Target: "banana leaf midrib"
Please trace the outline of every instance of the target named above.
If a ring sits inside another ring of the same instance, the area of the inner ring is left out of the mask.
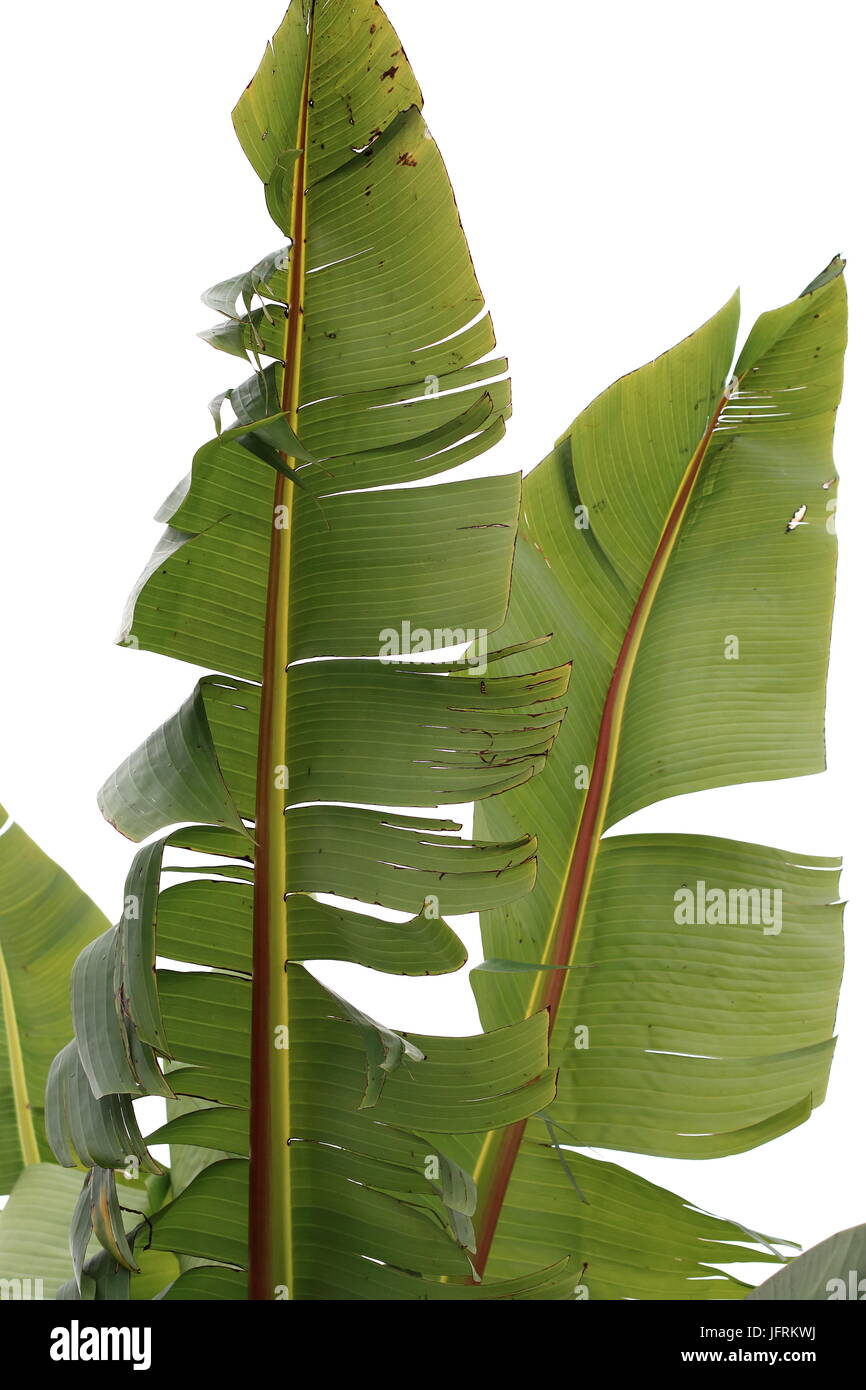
[[[617,755],[622,707],[628,695],[631,674],[648,616],[682,526],[709,445],[730,395],[725,391],[684,474],[667,519],[620,648],[603,709],[587,794],[577,826],[570,865],[542,963],[564,967],[571,963],[579,934],[583,911],[604,822]],[[538,979],[537,991],[546,980],[543,1006],[551,1009],[551,1031],[563,988],[564,972],[557,970]]]
[[[292,1132],[288,1050],[274,1047],[275,1029],[289,1028],[285,890],[286,877],[285,806],[274,770],[287,762],[290,571],[294,482],[279,470],[275,478],[273,520],[270,543],[262,666],[262,696],[256,776],[256,848],[253,893],[253,929],[250,1107],[249,1291],[253,1299],[273,1299],[276,1287],[285,1286],[291,1297],[293,1253],[291,1179],[291,1148],[283,1137]],[[285,323],[281,407],[289,427],[297,434],[299,412],[306,235],[306,187],[308,117],[316,0],[312,0],[309,13],[306,60],[299,108],[296,146],[299,152],[294,169],[288,299]],[[287,470],[297,464],[280,451]],[[276,525],[284,514],[285,525]]]

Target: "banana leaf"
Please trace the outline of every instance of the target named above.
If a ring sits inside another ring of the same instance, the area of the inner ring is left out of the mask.
[[[84,946],[109,926],[100,910],[0,807],[0,1194],[10,1193],[23,1168],[52,1159],[46,1138],[43,1100],[50,1063],[58,1048],[64,1044],[72,1029],[68,981],[73,963]]]
[[[0,1214],[0,1297],[27,1300],[53,1299],[69,1279],[74,1265],[70,1244],[70,1223],[80,1198],[81,1174],[52,1162],[43,1098],[52,1055],[72,1028],[69,988],[69,971],[81,947],[106,930],[108,922],[88,896],[0,809],[0,982],[2,989],[0,1148],[2,1155],[2,1186],[10,1195]],[[135,1229],[150,1197],[135,1165],[126,1160],[121,1187],[125,1214],[120,1218]],[[170,1281],[164,1267],[161,1288]]]
[[[54,1060],[46,1101],[57,1160],[89,1168],[73,1227],[77,1277],[63,1297],[137,1297],[146,1254],[171,1253],[181,1271],[165,1299],[377,1299],[571,1297],[571,1263],[560,1258],[479,1292],[472,1279],[474,1185],[435,1138],[511,1124],[553,1101],[545,1012],[468,1040],[397,1034],[321,986],[305,962],[333,959],[415,976],[456,969],[466,956],[446,917],[516,900],[532,888],[537,864],[532,834],[467,839],[436,808],[498,794],[531,778],[545,765],[558,730],[570,670],[566,661],[514,678],[497,672],[510,653],[486,650],[506,616],[520,501],[519,475],[424,486],[431,477],[480,455],[502,436],[510,393],[441,157],[421,114],[421,94],[398,39],[379,6],[366,0],[294,1],[234,112],[235,129],[288,244],[204,295],[222,319],[202,336],[252,373],[210,403],[216,429],[158,516],[168,526],[128,605],[120,641],[210,668],[187,701],[103,785],[103,814],[141,848],[128,875],[122,919],[81,953],[72,975],[74,1039]],[[130,1155],[157,1181],[161,1174],[137,1125],[133,1098],[150,1093],[169,1100],[169,1120],[150,1139],[173,1146],[171,1195],[130,1233],[123,1221],[115,1172]],[[486,654],[445,664],[436,654],[480,640]],[[399,925],[378,919],[379,906],[406,915]],[[86,1260],[91,1231],[104,1251]]]
[[[544,777],[477,806],[476,834],[503,838],[518,824],[531,824],[539,839],[539,879],[531,898],[481,914],[487,964],[472,975],[484,1027],[501,1029],[546,1008],[551,1016],[551,1061],[559,1070],[557,1096],[545,1119],[534,1118],[459,1150],[479,1186],[477,1268],[509,1278],[530,1262],[570,1255],[587,1266],[586,1287],[601,1298],[670,1296],[672,1271],[680,1269],[680,1297],[722,1297],[700,1268],[721,1254],[684,1254],[667,1193],[648,1194],[641,1216],[627,1207],[633,1179],[573,1150],[592,1146],[667,1157],[710,1158],[744,1152],[801,1124],[825,1097],[842,963],[838,859],[690,833],[609,834],[616,822],[662,799],[714,787],[816,773],[824,768],[823,711],[835,574],[833,430],[845,347],[845,287],[837,259],[793,302],[759,317],[732,369],[738,326],[737,298],[673,350],[616,383],[588,406],[525,483],[511,609],[501,637],[512,645],[538,630],[555,631],[552,651],[575,660],[568,713]],[[514,676],[526,668],[520,654],[503,665]]]
[[[60,1288],[69,1280],[72,1269],[69,1236],[69,1228],[81,1187],[80,1173],[69,1171],[52,1162],[31,1163],[21,1171],[6,1204],[0,1212],[0,1298],[27,1301],[55,1298]]]
[[[866,1297],[866,1226],[861,1225],[838,1233],[801,1254],[747,1295],[748,1301],[864,1301]]]

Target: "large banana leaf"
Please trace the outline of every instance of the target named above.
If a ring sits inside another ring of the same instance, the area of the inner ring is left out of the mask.
[[[103,813],[134,841],[168,830],[138,852],[127,883],[123,918],[78,958],[72,984],[75,1040],[56,1057],[48,1089],[49,1131],[58,1160],[90,1167],[72,1231],[79,1288],[101,1298],[134,1292],[143,1250],[173,1252],[185,1266],[167,1298],[466,1298],[476,1293],[469,1283],[474,1187],[434,1137],[510,1125],[553,1101],[544,1012],[467,1041],[395,1035],[322,987],[302,963],[330,958],[413,975],[455,969],[466,956],[443,916],[515,901],[533,886],[536,845],[523,830],[490,840],[457,838],[458,825],[416,810],[495,794],[531,778],[545,762],[557,730],[568,667],[513,678],[477,669],[384,660],[452,646],[501,627],[506,614],[520,494],[519,476],[403,489],[479,454],[499,438],[510,405],[503,361],[487,358],[495,343],[441,158],[420,113],[421,96],[396,34],[372,0],[295,1],[234,112],[236,130],[289,245],[204,296],[224,318],[206,337],[219,349],[254,362],[255,374],[211,405],[219,433],[196,453],[191,474],[160,513],[169,527],[130,602],[122,641],[216,669],[103,786]],[[112,1171],[130,1159],[159,1177],[131,1108],[136,1094],[166,1095],[172,1117],[154,1137],[191,1156],[175,1163],[174,1195],[130,1235],[123,1227]],[[568,1297],[575,1280],[561,1259],[482,1292],[483,1297]],[[374,916],[377,905],[409,915],[397,927]],[[318,900],[317,893],[359,900],[357,912]],[[185,878],[162,891],[162,873],[175,867]],[[92,1230],[105,1253],[84,1263]],[[157,969],[157,956],[202,969]],[[236,419],[222,428],[226,400]]]
[[[632,1181],[624,1173],[601,1195],[597,1164],[556,1146],[594,1146],[676,1157],[714,1157],[741,1152],[799,1125],[825,1096],[842,959],[838,861],[695,834],[602,835],[616,821],[662,798],[727,784],[813,773],[824,767],[823,704],[835,570],[833,429],[845,341],[845,290],[837,260],[797,300],[758,319],[730,375],[739,318],[736,299],[678,347],[619,382],[590,405],[526,482],[507,642],[518,643],[534,630],[555,630],[554,652],[575,662],[568,714],[545,776],[477,809],[476,833],[505,838],[515,824],[531,825],[540,839],[540,880],[530,900],[485,911],[482,924],[488,964],[473,977],[484,1027],[496,1029],[549,1008],[552,1062],[560,1069],[557,1097],[546,1118],[511,1127],[463,1154],[479,1181],[478,1264],[499,1277],[567,1253],[589,1266],[586,1284],[597,1297],[659,1297],[657,1271],[678,1258],[678,1233],[663,1217],[667,1197],[660,1196],[614,1258],[635,1268],[612,1273],[608,1224],[628,1214],[618,1193]],[[692,1282],[676,1297],[718,1297],[707,1284]],[[505,669],[525,669],[519,655]],[[700,1272],[680,1265],[687,1281]]]

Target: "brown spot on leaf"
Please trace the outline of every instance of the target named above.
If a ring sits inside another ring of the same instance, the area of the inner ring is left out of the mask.
[[[395,77],[398,69],[398,65],[394,65],[381,74],[380,80],[384,80],[387,78],[393,80]]]
[[[417,167],[417,159],[408,151],[400,154],[397,159],[397,164],[409,167]]]

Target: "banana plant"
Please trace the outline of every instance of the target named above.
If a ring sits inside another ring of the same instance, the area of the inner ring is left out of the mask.
[[[445,665],[405,659],[494,633],[505,622],[520,495],[520,475],[406,488],[480,455],[502,436],[510,395],[443,163],[421,114],[421,94],[397,37],[378,5],[345,0],[294,1],[234,112],[235,129],[287,244],[204,295],[222,319],[204,338],[254,370],[210,404],[216,430],[159,516],[168,526],[128,605],[121,642],[211,668],[187,701],[108,779],[99,797],[104,816],[141,848],[128,875],[121,919],[82,951],[72,973],[73,1040],[57,1054],[48,1083],[47,1130],[59,1163],[88,1169],[71,1230],[77,1297],[136,1297],[142,1250],[175,1255],[183,1271],[160,1292],[168,1299],[472,1298],[472,1183],[435,1138],[513,1123],[552,1102],[545,1013],[469,1040],[404,1036],[378,1024],[322,986],[303,963],[336,959],[413,976],[457,969],[466,954],[444,918],[526,895],[536,876],[535,840],[524,830],[503,840],[460,839],[458,823],[417,811],[497,794],[535,775],[546,761],[561,720],[568,664],[515,678],[495,673],[506,652]],[[129,1233],[115,1171],[130,1166],[156,1183],[164,1174],[137,1126],[134,1097],[164,1096],[171,1117],[149,1140],[173,1146],[170,1196]],[[574,1284],[568,1261],[555,1261],[480,1292],[483,1297],[559,1297]],[[409,915],[397,925],[371,915],[380,906]],[[87,1258],[94,1232],[104,1249]]]
[[[833,560],[832,538],[815,538],[815,467],[832,495],[829,439],[841,348],[837,265],[794,304],[760,320],[731,379],[736,306],[587,410],[521,493],[519,477],[417,486],[494,445],[510,410],[507,384],[440,156],[421,117],[421,96],[399,41],[378,4],[295,0],[234,112],[235,128],[287,244],[205,294],[222,321],[203,337],[256,370],[210,403],[216,430],[158,516],[168,527],[130,600],[120,641],[211,668],[185,704],[108,779],[99,797],[106,818],[139,843],[119,920],[81,952],[72,974],[73,1041],[57,1054],[49,1079],[45,1125],[59,1163],[88,1170],[72,1221],[73,1276],[62,1297],[195,1299],[742,1298],[748,1287],[714,1267],[726,1261],[778,1259],[760,1236],[705,1214],[621,1168],[573,1152],[585,1144],[683,1156],[737,1152],[799,1123],[824,1093],[839,969],[838,862],[686,836],[601,838],[603,831],[637,807],[688,789],[816,770]],[[444,917],[480,908],[489,959],[474,979],[486,1033],[470,1040],[396,1034],[324,988],[304,963],[331,958],[413,975],[459,968],[466,956]],[[694,951],[676,893],[705,899],[757,890],[760,939],[726,923]],[[477,801],[475,839],[416,809]],[[141,1094],[165,1097],[170,1118],[145,1142],[132,1103]],[[131,1223],[115,1173],[133,1168],[147,1193]],[[447,666],[404,659],[475,638],[469,657]],[[554,631],[548,670],[535,670],[537,635]],[[172,1145],[170,1177],[150,1152],[156,1142]],[[409,915],[401,925],[371,915],[380,905]],[[725,616],[721,658],[708,616]],[[578,675],[560,735],[571,661]]]
[[[681,345],[621,380],[589,405],[526,481],[506,642],[517,646],[534,630],[554,631],[553,654],[574,660],[569,712],[544,777],[477,807],[476,834],[504,837],[515,824],[531,824],[540,842],[540,875],[534,894],[518,905],[494,905],[481,915],[487,962],[472,974],[482,1022],[494,1030],[549,1011],[552,1062],[560,1071],[556,1099],[544,1114],[452,1147],[478,1184],[476,1268],[504,1278],[537,1259],[569,1254],[588,1267],[587,1286],[594,1297],[726,1297],[734,1291],[708,1293],[699,1259],[689,1270],[662,1192],[641,1220],[630,1210],[629,1175],[573,1150],[590,1146],[683,1159],[743,1153],[801,1124],[825,1096],[842,962],[839,860],[694,833],[608,834],[616,822],[665,798],[713,787],[816,773],[824,768],[823,709],[835,572],[833,427],[841,386],[847,315],[841,262],[837,258],[795,301],[759,317],[731,370],[739,323],[736,297]],[[678,1259],[691,1290],[672,1294],[671,1264]],[[505,668],[519,675],[525,660],[516,654]],[[619,1248],[611,1239],[611,1220],[621,1222]]]

